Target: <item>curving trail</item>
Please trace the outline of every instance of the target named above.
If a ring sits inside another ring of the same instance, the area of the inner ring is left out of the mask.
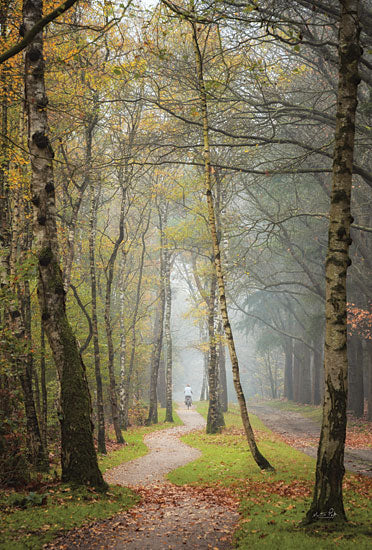
[[[190,550],[227,550],[232,548],[232,534],[238,521],[237,502],[226,492],[212,488],[178,487],[166,481],[164,475],[174,469],[194,460],[200,456],[200,451],[192,448],[180,441],[179,436],[196,429],[202,429],[205,425],[204,419],[193,409],[178,408],[177,412],[185,425],[160,431],[147,435],[144,441],[151,451],[145,456],[119,466],[106,473],[105,478],[110,484],[130,486],[141,495],[142,500],[140,504],[126,512],[70,532],[45,548],[67,550],[79,548],[83,550],[109,549],[114,550],[177,550],[183,548]]]
[[[198,458],[201,452],[181,442],[179,438],[183,435],[193,430],[204,428],[206,423],[202,416],[194,410],[178,409],[177,413],[185,425],[151,433],[144,438],[144,442],[150,451],[147,455],[121,465],[111,470],[104,476],[106,481],[110,484],[129,486],[134,486],[139,485],[144,486],[162,480],[165,474]]]

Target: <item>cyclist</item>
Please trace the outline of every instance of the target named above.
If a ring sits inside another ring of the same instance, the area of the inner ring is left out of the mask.
[[[192,395],[193,393],[191,388],[189,384],[187,384],[184,390],[185,401],[185,405],[189,408],[191,406],[192,402]]]

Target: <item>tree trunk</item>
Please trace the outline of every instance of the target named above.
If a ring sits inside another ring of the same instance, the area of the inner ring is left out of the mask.
[[[209,399],[208,382],[208,363],[209,355],[208,351],[203,351],[203,375],[201,392],[200,397],[200,401],[205,401]],[[203,326],[204,324],[204,320],[202,325],[200,325],[200,336],[203,343],[206,341],[206,336],[205,331]]]
[[[346,521],[342,492],[342,482],[344,474],[344,452],[346,432],[347,384],[348,369],[347,352],[347,314],[346,275],[350,260],[349,256],[351,215],[350,210],[355,129],[355,115],[357,103],[357,88],[359,81],[358,64],[361,53],[359,45],[358,0],[344,0],[340,2],[341,8],[339,38],[339,76],[331,200],[329,220],[328,248],[326,262],[326,328],[324,358],[325,372],[325,392],[323,406],[323,418],[317,459],[315,484],[313,501],[306,517],[307,523],[323,519],[325,515],[331,516],[340,521]]]
[[[39,33],[26,51],[25,62],[25,96],[28,114],[29,144],[32,172],[32,200],[34,207],[34,218],[35,252],[38,259],[39,278],[38,283],[38,295],[43,322],[60,378],[61,384],[61,412],[60,417],[61,431],[62,477],[63,482],[82,484],[90,484],[101,490],[107,487],[98,466],[93,439],[93,426],[91,420],[91,403],[84,365],[80,356],[77,343],[66,315],[65,304],[65,294],[59,262],[59,254],[56,221],[55,194],[53,175],[53,152],[48,135],[49,132],[46,107],[48,102],[45,90],[43,48],[42,33]],[[42,0],[24,1],[23,10],[23,24],[26,32],[32,28],[42,16]]]
[[[311,404],[311,376],[310,349],[303,343],[301,353],[302,351],[302,358],[300,368],[300,392],[299,399],[300,403],[305,404]]]
[[[219,369],[220,391],[220,404],[222,412],[228,412],[228,390],[227,385],[226,364],[226,360],[225,347],[223,339],[223,335],[222,332],[219,341]]]
[[[248,443],[254,459],[261,469],[274,469],[259,451],[255,440],[253,431],[250,423],[245,399],[240,380],[239,364],[227,308],[224,277],[223,275],[220,250],[216,227],[212,189],[212,171],[209,140],[208,121],[207,97],[204,83],[202,55],[199,46],[197,24],[193,21],[189,21],[192,29],[199,90],[200,104],[202,116],[204,150],[205,182],[205,188],[207,200],[209,225],[212,239],[214,255],[214,260],[218,284],[220,307],[222,317],[231,360],[233,375],[233,379],[242,418],[242,420]]]
[[[146,246],[145,237],[149,227],[150,221],[150,213],[149,213],[145,229],[141,236],[142,245],[142,249],[139,267],[139,271],[134,309],[133,313],[131,329],[131,353],[128,368],[124,374],[124,379],[122,379],[121,392],[121,404],[122,428],[126,430],[129,424],[128,418],[129,400],[134,364],[136,348],[136,342],[137,338],[136,331],[136,326],[141,298],[142,279],[143,275],[144,261],[146,250]]]
[[[121,189],[122,193],[120,213],[119,224],[119,234],[115,242],[113,250],[106,269],[106,275],[107,279],[105,299],[105,315],[104,313],[108,350],[108,366],[109,378],[110,400],[112,417],[117,443],[124,443],[124,439],[121,432],[120,426],[119,411],[116,387],[116,382],[114,368],[114,348],[112,334],[111,309],[111,303],[112,285],[114,273],[114,269],[118,251],[121,244],[124,238],[124,218],[126,198],[126,187],[122,184]]]
[[[154,323],[154,343],[151,357],[150,376],[149,405],[149,410],[148,417],[146,421],[146,425],[149,425],[158,423],[158,414],[157,407],[158,403],[157,390],[158,375],[163,336],[163,323],[164,309],[163,290],[160,291],[159,301],[157,305],[156,313]]]
[[[276,399],[277,395],[276,382],[275,378],[273,374],[270,358],[270,354],[267,354],[265,361],[268,376],[270,384],[271,397],[272,399]]]
[[[101,370],[101,362],[98,327],[97,304],[96,262],[95,257],[96,227],[96,223],[98,204],[98,197],[93,185],[94,184],[90,184],[90,198],[91,204],[90,208],[89,231],[89,257],[90,267],[92,326],[93,339],[94,361],[96,385],[96,396],[97,418],[98,425],[97,430],[98,453],[107,454],[106,445],[105,422],[104,410],[103,389]],[[87,175],[89,179],[91,152],[92,134],[88,128],[87,135],[87,161],[86,165]]]
[[[32,238],[30,231],[29,212],[23,197],[27,191],[21,183],[13,193],[13,213],[12,220],[13,228],[10,249],[9,261],[12,298],[10,304],[10,321],[12,332],[16,339],[16,353],[12,360],[15,370],[18,374],[23,392],[23,397],[26,419],[26,431],[29,461],[37,471],[48,471],[49,465],[46,451],[42,441],[36,410],[33,387],[33,358],[30,348],[32,347],[30,294],[29,283],[25,275],[21,275],[19,266],[24,265],[28,258],[29,251],[32,245]],[[23,135],[23,125],[21,125],[20,134]]]
[[[218,377],[219,375],[217,359],[217,350],[215,330],[216,294],[217,278],[214,269],[211,278],[211,283],[209,299],[208,329],[209,343],[208,379],[209,391],[209,403],[207,419],[206,433],[209,433],[213,434],[219,432],[225,424],[219,400],[219,388]]]
[[[165,378],[166,374],[166,364],[165,366],[166,357],[161,356],[160,362],[159,365],[158,380],[157,387],[158,397],[159,403],[161,408],[166,408],[166,382]]]
[[[43,325],[41,323],[40,336],[40,376],[41,390],[42,402],[40,423],[41,435],[45,449],[47,449],[47,431],[48,411],[47,407],[48,401],[46,379],[46,358],[45,337],[45,333]]]
[[[170,254],[168,248],[164,252],[165,275],[164,279],[165,289],[165,298],[166,302],[165,309],[165,323],[164,327],[166,348],[165,390],[165,401],[166,409],[165,422],[174,422],[173,418],[172,399],[172,345],[171,322],[172,291],[171,286],[171,267]]]
[[[121,429],[126,429],[125,414],[125,398],[126,400],[125,387],[126,359],[127,355],[127,344],[125,320],[125,281],[124,272],[126,261],[126,254],[125,247],[122,247],[122,255],[120,263],[120,285],[119,283],[120,291],[119,297],[120,311],[119,319],[120,333],[120,371],[119,394],[119,416]]]
[[[9,283],[9,256],[11,225],[11,216],[9,200],[8,172],[9,168],[8,125],[8,68],[6,64],[0,65],[0,96],[1,118],[0,122],[1,126],[0,144],[1,148],[0,169],[0,288],[5,288]],[[8,32],[8,17],[9,1],[3,1],[0,5],[0,27],[1,39],[5,42]]]
[[[160,206],[159,210],[160,252],[160,287],[159,300],[156,312],[154,330],[154,342],[151,360],[150,375],[149,409],[148,417],[146,421],[146,425],[155,424],[158,422],[157,400],[157,387],[159,368],[160,359],[163,340],[163,334],[165,310],[165,288],[163,283],[164,279],[164,234],[163,229],[164,217]]]
[[[49,464],[47,450],[44,445],[37,416],[32,382],[34,366],[32,354],[28,348],[32,345],[31,322],[31,302],[30,291],[28,281],[20,284],[21,290],[21,294],[19,300],[22,305],[22,314],[24,333],[26,337],[25,346],[25,351],[21,367],[21,381],[24,397],[27,426],[27,433],[31,457],[31,461],[38,471],[45,472],[49,471]]]
[[[324,385],[322,366],[322,354],[320,350],[316,349],[313,353],[313,366],[312,389],[312,404],[317,405],[321,404],[321,385]],[[318,343],[314,341],[313,346],[315,349],[318,345]]]
[[[300,376],[302,356],[301,355],[301,344],[299,341],[295,341],[293,348],[293,398],[295,402],[300,402]]]
[[[289,400],[294,400],[293,389],[293,339],[286,339],[284,345],[285,360],[284,375],[284,397]]]

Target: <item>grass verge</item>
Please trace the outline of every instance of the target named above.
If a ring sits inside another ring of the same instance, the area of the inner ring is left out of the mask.
[[[105,494],[97,493],[91,489],[83,488],[73,489],[66,485],[57,483],[45,485],[36,492],[28,492],[5,494],[0,498],[0,532],[2,533],[1,550],[40,549],[45,544],[53,540],[57,535],[94,520],[104,519],[133,506],[138,502],[139,498],[133,491],[122,487],[113,487]]]
[[[139,500],[138,495],[129,489],[124,487],[112,486],[106,494],[98,493],[91,489],[83,487],[75,489],[55,481],[46,481],[37,485],[31,490],[19,492],[9,491],[4,491],[0,497],[0,550],[39,549],[62,533],[96,520],[108,518],[137,504]],[[144,455],[149,451],[143,441],[144,436],[151,432],[183,424],[178,415],[174,413],[174,423],[164,423],[165,409],[159,409],[159,424],[147,427],[134,427],[125,432],[126,445],[105,455],[99,455],[99,465],[103,472],[122,463]]]
[[[168,475],[169,480],[178,485],[190,484],[210,486],[222,486],[233,492],[239,501],[242,518],[235,537],[236,547],[240,549],[271,548],[304,550],[316,548],[322,550],[338,548],[349,549],[355,544],[360,549],[371,548],[372,532],[370,524],[372,488],[372,479],[349,474],[345,477],[344,490],[344,500],[349,523],[342,526],[329,522],[308,528],[298,526],[310,505],[314,478],[315,460],[286,445],[269,430],[254,415],[250,416],[260,450],[276,468],[276,472],[261,472],[251,457],[241,426],[241,420],[235,408],[225,415],[226,428],[221,434],[209,435],[194,432],[183,437],[185,442],[201,450],[203,454],[198,460],[174,471]],[[197,404],[197,408],[205,417],[207,404]]]

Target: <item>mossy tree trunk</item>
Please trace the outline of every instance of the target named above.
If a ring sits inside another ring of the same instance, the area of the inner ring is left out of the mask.
[[[340,5],[341,9],[338,47],[339,55],[339,64],[335,143],[329,225],[328,248],[326,262],[326,327],[324,356],[325,378],[325,392],[323,404],[323,417],[317,459],[315,484],[313,501],[304,522],[315,522],[329,516],[340,521],[347,521],[343,504],[342,483],[344,472],[344,452],[346,432],[347,384],[348,370],[347,347],[347,304],[346,283],[347,269],[351,262],[349,256],[351,215],[350,210],[355,129],[355,116],[357,104],[357,89],[359,81],[358,64],[361,53],[359,43],[358,0],[341,0]]]
[[[228,314],[224,278],[222,267],[221,254],[217,232],[212,189],[212,170],[209,140],[207,97],[204,81],[203,66],[203,58],[199,45],[198,36],[200,25],[196,24],[194,20],[189,20],[192,29],[192,33],[196,64],[203,132],[203,143],[205,188],[208,208],[209,226],[212,239],[214,255],[214,263],[217,277],[219,296],[220,309],[223,321],[225,334],[231,359],[234,385],[240,409],[242,420],[248,443],[254,459],[261,469],[273,469],[271,465],[258,449],[250,422],[245,399],[240,380],[239,362],[237,356],[233,334]]]
[[[106,486],[99,469],[93,439],[93,427],[91,419],[91,402],[84,364],[80,355],[77,342],[67,318],[65,307],[65,294],[59,260],[56,219],[55,192],[53,174],[53,152],[48,134],[47,106],[48,102],[44,80],[43,36],[40,32],[27,48],[25,58],[25,98],[27,107],[28,127],[28,136],[32,173],[32,202],[34,206],[34,225],[35,251],[38,262],[38,296],[44,326],[61,382],[61,408],[60,412],[61,438],[62,481],[78,484],[88,484],[103,490]],[[43,0],[25,0],[23,7],[23,23],[26,33],[42,18]]]

